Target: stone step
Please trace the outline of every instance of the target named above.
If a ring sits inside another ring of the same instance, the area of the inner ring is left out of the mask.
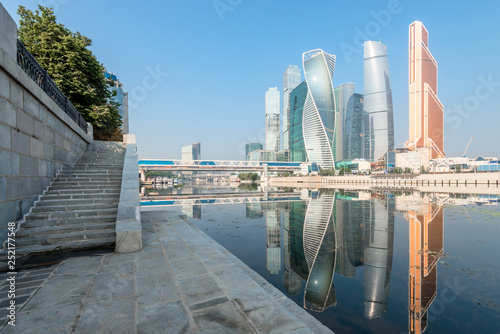
[[[82,233],[89,231],[112,230],[115,229],[115,222],[102,222],[100,223],[91,223],[71,224],[48,227],[26,228],[21,229],[16,232],[16,242],[18,238],[35,237],[40,237],[53,236],[62,234],[79,232]]]
[[[62,177],[60,176],[57,177],[56,182],[90,182],[94,181],[107,182],[117,182],[115,181],[121,182],[122,178],[122,176],[121,175],[111,176],[90,175],[86,176],[68,176],[70,175]]]
[[[87,195],[94,194],[92,195],[111,194],[120,194],[121,189],[117,188],[113,189],[104,189],[86,188],[88,189],[82,188],[76,188],[74,189],[49,189],[44,195],[44,196],[49,195]]]
[[[28,237],[20,238],[16,239],[16,254],[18,249],[22,249],[24,245],[25,246],[47,245],[56,244],[63,244],[68,242],[77,241],[96,239],[108,238],[112,238],[116,236],[114,228],[109,229],[94,231],[77,232],[69,233],[65,233],[42,237]]]
[[[117,207],[115,208],[111,208],[95,210],[82,210],[64,211],[46,212],[42,212],[32,213],[26,217],[26,221],[56,218],[61,218],[84,217],[95,217],[102,216],[115,215],[116,217],[117,211]]]
[[[117,205],[119,201],[119,196],[115,195],[113,196],[109,196],[101,198],[97,196],[92,196],[86,199],[73,199],[53,198],[55,197],[47,198],[43,197],[40,201],[36,203],[36,207],[42,207],[51,206],[53,207],[58,206],[62,206],[73,207],[76,205],[85,205],[101,203],[101,204],[106,203],[113,203]]]
[[[118,202],[104,203],[80,204],[76,204],[80,202],[76,201],[71,205],[62,205],[40,206],[35,206],[30,213],[34,214],[38,213],[61,212],[67,212],[87,210],[99,210],[117,208],[118,206]]]
[[[97,172],[108,171],[117,172],[121,173],[123,170],[123,166],[110,166],[93,164],[88,164],[84,165],[76,165],[67,170],[69,170],[75,173],[82,172]]]
[[[84,190],[98,190],[100,189],[105,190],[105,189],[109,190],[113,190],[120,189],[121,187],[121,182],[120,184],[114,185],[103,184],[99,185],[88,185],[84,184],[80,185],[68,185],[54,184],[50,186],[49,191],[52,190],[75,190],[79,189]]]
[[[92,223],[100,224],[101,223],[116,223],[116,215],[100,215],[102,216],[88,217],[77,217],[61,218],[57,218],[34,220],[28,220],[21,225],[21,229],[26,229],[48,227],[85,224]]]
[[[74,180],[68,181],[57,179],[52,184],[52,186],[56,185],[61,186],[75,186],[86,185],[90,186],[97,185],[105,185],[103,184],[110,185],[121,185],[121,180],[106,181],[96,180],[89,181],[81,180]]]
[[[48,202],[48,204],[55,204],[59,201],[73,200],[84,201],[92,200],[93,202],[110,201],[114,200],[118,201],[121,193],[117,193],[111,194],[102,194],[98,196],[91,194],[76,194],[70,195],[72,194],[64,195],[57,194],[51,195],[44,195],[37,204],[38,205],[41,203]],[[47,205],[46,203],[42,205]]]
[[[63,171],[57,176],[62,178],[73,177],[77,178],[80,177],[95,177],[93,176],[100,177],[122,177],[122,173],[121,171],[117,172],[95,171],[81,171],[77,172],[71,171]]]
[[[45,245],[40,245],[28,246],[16,249],[16,256],[20,256],[51,253],[73,250],[81,250],[95,248],[114,247],[116,237],[114,236],[112,237],[104,237],[91,239],[81,240],[77,240],[69,242],[64,242]],[[0,253],[0,258],[2,259],[6,258],[6,252],[2,251],[3,254]]]

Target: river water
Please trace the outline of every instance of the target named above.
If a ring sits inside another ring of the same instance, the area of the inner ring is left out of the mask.
[[[187,215],[194,224],[231,252],[295,302],[336,333],[472,333],[500,333],[500,212],[498,196],[375,191],[352,191],[329,189],[269,189],[264,192],[257,186],[239,188],[203,187],[185,188],[163,197],[143,199],[143,206],[156,206]]]

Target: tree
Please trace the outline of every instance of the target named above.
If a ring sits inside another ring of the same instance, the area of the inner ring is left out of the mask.
[[[335,176],[335,169],[333,168],[322,168],[319,172],[318,174],[321,176]]]
[[[400,167],[395,167],[394,169],[394,173],[396,174],[400,174],[403,173],[403,169]]]
[[[88,48],[92,45],[92,40],[78,32],[73,33],[62,24],[57,22],[52,8],[38,5],[38,9],[33,12],[23,6],[19,6],[18,13],[20,17],[18,32],[19,39],[38,62],[47,72],[54,82],[86,120],[94,126],[94,138],[105,140],[122,140],[122,135],[120,127],[122,123],[118,108],[120,104],[111,100],[116,93],[111,90],[112,83],[104,77],[105,68]]]

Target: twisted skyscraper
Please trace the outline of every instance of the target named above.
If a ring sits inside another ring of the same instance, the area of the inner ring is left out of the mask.
[[[320,49],[316,49],[303,53],[303,64],[308,90],[303,112],[303,129],[304,143],[309,161],[314,162],[323,167],[334,167],[334,158],[332,149],[335,129],[335,104],[334,89],[332,84],[332,80],[335,64],[335,56],[327,53]]]

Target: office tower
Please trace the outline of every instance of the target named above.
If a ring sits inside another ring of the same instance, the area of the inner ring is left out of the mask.
[[[129,128],[128,105],[128,93],[123,91],[123,84],[117,78],[115,74],[111,73],[105,72],[105,78],[113,83],[111,90],[116,92],[116,95],[112,97],[112,100],[120,104],[118,108],[119,109],[119,113],[122,119],[122,129],[124,134],[129,134]]]
[[[376,161],[387,152],[394,149],[394,133],[393,110],[392,96],[387,48],[382,42],[366,41],[364,44],[364,100],[365,122],[365,131],[364,135],[365,143],[365,159],[372,161]]]
[[[269,88],[265,95],[265,113],[266,121],[265,150],[274,151],[276,152],[280,150],[280,95],[277,87]]]
[[[265,216],[266,214],[266,267],[270,274],[278,274],[281,269],[281,238],[280,215],[279,211],[274,209],[275,210],[266,211]]]
[[[298,66],[293,65],[289,65],[286,69],[283,75],[283,133],[283,149],[288,151],[289,147],[289,139],[290,117],[290,111],[289,98],[290,94],[301,82],[301,72]]]
[[[353,95],[355,91],[355,83],[349,83],[344,83],[338,87],[334,88],[335,98],[335,134],[333,148],[334,158],[336,162],[340,161],[344,159],[343,155],[344,151],[345,121],[345,116],[346,118],[348,104]]]
[[[303,131],[303,112],[308,92],[308,89],[306,81],[304,81],[299,85],[290,93],[289,102],[290,107],[289,128],[289,161],[294,162],[307,162],[307,154],[305,149]]]
[[[252,143],[246,143],[245,146],[245,157],[246,161],[249,161],[250,159],[249,153],[250,153],[256,150],[263,150],[263,145],[259,143],[255,142],[250,142]]]
[[[332,149],[335,133],[335,104],[334,89],[332,84],[332,80],[335,64],[335,56],[327,53],[320,49],[316,49],[303,53],[303,66],[308,89],[308,93],[305,104],[303,114],[303,125],[304,143],[309,161],[316,163],[322,167],[330,168],[334,168],[334,158]]]
[[[201,160],[201,143],[199,142],[194,144],[185,146],[182,147],[182,161],[186,161]]]
[[[437,95],[437,63],[428,49],[428,32],[420,21],[414,21],[409,28],[409,139],[405,145],[408,149],[416,150],[420,148],[426,148],[430,149],[429,159],[444,157],[443,138],[443,131],[444,109]]]
[[[349,100],[344,118],[344,131],[343,142],[344,140],[343,149],[343,160],[365,159],[363,150],[364,144],[364,130],[363,126],[364,114],[364,95],[355,93]]]

